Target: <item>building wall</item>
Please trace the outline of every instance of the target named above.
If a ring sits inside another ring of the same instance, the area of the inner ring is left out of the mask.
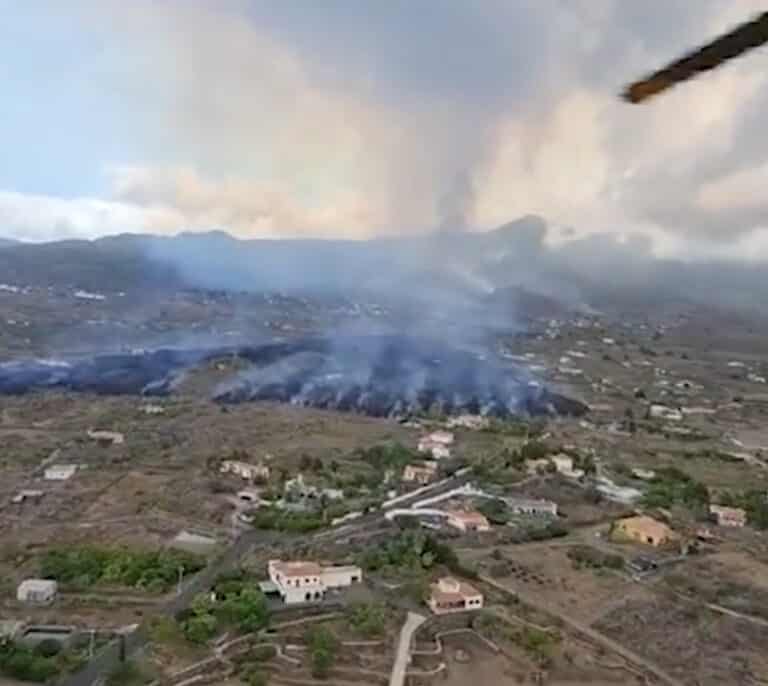
[[[325,588],[319,584],[311,584],[298,587],[290,586],[281,587],[281,596],[286,604],[292,604],[308,602],[320,600],[324,597]]]
[[[362,580],[362,570],[355,567],[341,567],[337,568],[329,567],[323,569],[322,576],[322,581],[326,587],[330,588],[347,587]]]

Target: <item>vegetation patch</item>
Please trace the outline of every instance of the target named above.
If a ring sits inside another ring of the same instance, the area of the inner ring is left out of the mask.
[[[202,593],[195,598],[188,609],[179,618],[184,636],[192,643],[204,644],[220,632],[224,626],[232,626],[245,633],[255,632],[266,627],[269,622],[269,611],[266,598],[255,583],[244,579],[230,578],[217,582],[212,593]]]
[[[177,582],[180,576],[198,572],[206,565],[203,557],[180,551],[169,550],[151,551],[137,551],[86,546],[48,550],[41,559],[41,576],[80,588],[85,588],[98,584],[122,586],[156,592],[165,592]]]

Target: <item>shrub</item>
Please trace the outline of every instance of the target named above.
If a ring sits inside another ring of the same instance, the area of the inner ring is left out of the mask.
[[[347,615],[348,621],[351,627],[366,637],[376,637],[384,634],[386,627],[386,609],[384,606],[375,604],[360,604],[350,608]]]
[[[312,667],[312,674],[315,678],[324,679],[328,677],[332,666],[335,660],[338,648],[338,641],[332,632],[325,627],[321,626],[316,626],[307,631],[307,643],[309,648]]]
[[[62,648],[61,643],[51,638],[41,641],[35,648],[35,652],[40,656],[46,658],[51,658],[56,656],[61,652]]]

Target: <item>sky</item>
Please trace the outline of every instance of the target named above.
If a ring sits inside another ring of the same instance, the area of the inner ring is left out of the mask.
[[[171,233],[223,229],[239,237],[366,237],[424,233],[445,228],[483,231],[530,213],[546,218],[552,242],[603,232],[629,241],[643,235],[658,255],[768,260],[768,145],[768,50],[760,50],[638,107],[617,98],[623,85],[766,8],[764,0],[475,0],[129,0],[0,0],[0,83],[0,236],[36,241],[131,232]]]

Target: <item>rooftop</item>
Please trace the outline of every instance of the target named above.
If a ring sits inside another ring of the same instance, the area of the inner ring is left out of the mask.
[[[277,560],[272,560],[270,564],[274,570],[287,577],[297,577],[320,576],[322,572],[321,566],[317,562],[301,561],[295,561],[289,562]]]

